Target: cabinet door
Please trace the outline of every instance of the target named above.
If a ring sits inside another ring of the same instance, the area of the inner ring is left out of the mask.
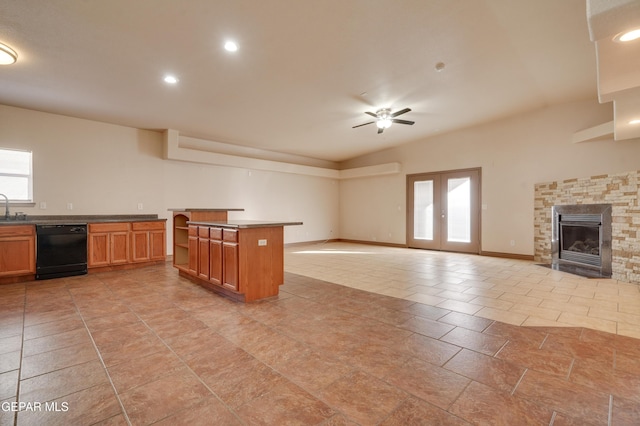
[[[111,255],[110,262],[112,264],[118,264],[129,263],[129,246],[129,232],[114,232],[110,234],[110,257]]]
[[[142,262],[150,260],[150,248],[149,231],[135,231],[131,233],[131,246],[132,262]]]
[[[35,241],[33,236],[29,237],[21,236],[19,237],[12,237],[0,238],[0,276],[22,275],[35,273]]]
[[[121,264],[125,264],[130,262],[130,240],[129,223],[123,222],[116,223],[93,223],[88,225],[88,267],[97,267]]]
[[[165,260],[165,243],[166,234],[164,230],[138,230],[131,233],[131,262],[143,262],[161,260]],[[141,227],[144,223],[140,224],[135,224]]]
[[[165,230],[160,230],[156,231],[150,231],[149,234],[149,258],[151,261],[158,260],[164,260],[166,257],[166,234]]]
[[[89,253],[88,264],[89,267],[108,266],[110,258],[109,253],[109,233],[88,233],[89,248],[88,253]]]
[[[209,280],[209,271],[210,259],[209,255],[210,251],[208,238],[198,238],[198,277],[205,280]]]
[[[131,222],[132,237],[131,242],[131,253],[133,262],[144,261],[149,261],[164,260],[166,256],[166,234],[165,229],[166,225],[164,221],[140,221],[142,222]],[[186,238],[186,233],[182,235]]]
[[[188,265],[189,269],[189,273],[192,275],[197,276],[198,270],[198,259],[199,261],[198,252],[198,236],[189,236],[188,240],[189,252],[189,263]]]
[[[236,291],[239,291],[239,277],[238,270],[239,252],[237,243],[223,242],[223,286]]]
[[[213,283],[218,285],[222,285],[223,279],[222,273],[223,267],[222,261],[223,257],[222,242],[223,241],[211,239],[209,247],[210,257],[210,276],[209,281]]]

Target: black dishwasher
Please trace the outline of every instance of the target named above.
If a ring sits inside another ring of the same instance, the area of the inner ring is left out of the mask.
[[[36,255],[36,279],[39,280],[87,274],[87,224],[64,224],[60,225],[36,225],[37,250]]]

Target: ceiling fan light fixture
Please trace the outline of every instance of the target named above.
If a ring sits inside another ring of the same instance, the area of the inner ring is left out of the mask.
[[[225,42],[224,47],[228,52],[235,52],[238,50],[238,46],[236,42],[230,40]]]
[[[390,127],[392,123],[390,109],[381,109],[376,112],[377,117],[376,122],[376,126],[380,129],[386,129]]]
[[[393,124],[395,123],[407,125],[412,125],[416,122],[408,120],[400,119],[396,117],[411,111],[409,107],[392,113],[390,108],[383,108],[373,112],[365,111],[365,114],[375,118],[373,119],[375,120],[354,126],[352,128],[356,128],[375,123],[379,134],[383,133],[384,130],[389,128]]]
[[[16,52],[8,46],[0,42],[0,65],[8,65],[12,64],[16,62],[18,56]]]
[[[391,119],[389,118],[381,118],[377,120],[376,121],[376,126],[380,129],[386,129],[390,127],[392,123]]]
[[[640,39],[640,28],[624,32],[619,34],[614,37],[614,41],[623,42],[627,42],[632,41],[638,39]]]

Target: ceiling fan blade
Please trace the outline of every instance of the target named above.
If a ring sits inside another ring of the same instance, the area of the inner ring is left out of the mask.
[[[374,122],[375,121],[370,121],[372,122],[369,122],[362,124],[354,126],[351,128],[355,128],[363,126],[370,124],[373,124]]]
[[[382,128],[378,128],[378,132],[376,133],[380,134],[383,133],[384,129]]]
[[[412,121],[405,120],[399,119],[392,119],[391,121],[394,123],[409,125],[412,125],[416,122]]]
[[[411,109],[410,108],[406,108],[391,114],[392,119],[393,118],[411,111]]]
[[[378,118],[377,114],[376,114],[372,112],[365,112],[365,114],[367,114],[376,118]]]

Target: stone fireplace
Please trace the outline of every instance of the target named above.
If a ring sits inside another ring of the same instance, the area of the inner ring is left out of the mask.
[[[560,205],[552,207],[552,231],[551,236],[552,268],[590,277],[600,277],[609,278],[612,274],[612,267],[611,244],[612,239],[611,224],[612,205],[608,204],[591,204],[579,205]]]
[[[553,234],[556,229],[553,224],[554,206],[585,205],[609,205],[611,209],[611,278],[626,282],[640,284],[640,171],[602,175],[536,184],[534,206],[534,260],[539,263],[553,264]],[[586,245],[590,244],[586,240],[595,240],[593,230],[580,229],[576,230],[569,227],[565,236],[569,239],[574,238]],[[601,246],[600,251],[605,250]]]

